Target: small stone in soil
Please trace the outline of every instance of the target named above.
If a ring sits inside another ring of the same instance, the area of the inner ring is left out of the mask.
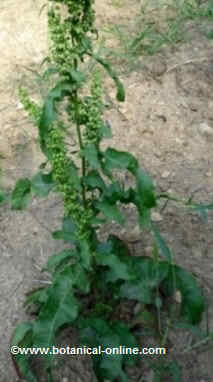
[[[152,214],[152,220],[155,222],[159,222],[163,220],[163,218],[161,214],[157,212],[152,212],[151,216]]]

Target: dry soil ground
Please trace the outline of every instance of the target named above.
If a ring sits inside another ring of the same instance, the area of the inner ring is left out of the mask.
[[[196,201],[213,202],[213,157],[212,153],[213,135],[213,40],[206,38],[202,32],[202,22],[188,22],[188,40],[172,48],[168,48],[152,57],[139,59],[135,70],[122,77],[126,90],[126,102],[120,105],[116,105],[112,83],[106,84],[106,89],[112,108],[106,112],[106,117],[112,126],[114,137],[110,144],[135,154],[145,169],[150,172],[155,180],[158,190],[185,197],[196,191]],[[47,31],[45,10],[39,17],[39,10],[44,1],[29,0],[18,4],[16,0],[1,0],[0,9],[1,28],[0,35],[1,54],[0,59],[0,149],[3,186],[10,188],[20,176],[30,176],[36,171],[42,159],[36,143],[36,130],[28,120],[17,95],[17,86],[31,73],[26,71],[24,67],[37,68],[47,52]],[[41,276],[40,270],[49,254],[63,247],[63,243],[54,241],[51,236],[51,231],[58,227],[63,210],[60,201],[50,197],[48,200],[35,200],[25,212],[10,211],[7,206],[1,207],[0,214],[0,313],[0,382],[16,382],[17,379],[8,350],[11,335],[15,326],[27,316],[23,311],[23,302],[27,291],[40,285],[40,280],[47,281],[46,275]],[[178,264],[193,272],[201,284],[209,302],[209,310],[208,315],[209,329],[213,331],[213,238],[212,231],[213,215],[209,212],[209,222],[204,224],[199,216],[179,209],[170,204],[163,212],[159,209],[153,217],[174,253]],[[213,352],[211,347],[204,352],[199,349],[195,352],[181,358],[181,351],[185,348],[187,339],[178,332],[171,341],[178,354],[183,367],[183,381],[206,382],[213,380]],[[116,7],[117,1],[99,0],[96,5],[99,25],[107,24],[130,23],[140,10],[138,1],[123,1],[123,7]],[[142,238],[135,229],[135,218],[134,213],[131,209],[126,211],[129,217],[127,230],[120,231],[116,226],[112,229],[130,242],[138,239],[139,243],[134,249],[137,253],[150,251],[150,243],[145,234]],[[75,361],[75,368],[71,367],[68,375],[61,377],[59,381],[90,381],[91,375],[82,360]],[[147,371],[133,369],[129,380],[150,382],[153,376]]]

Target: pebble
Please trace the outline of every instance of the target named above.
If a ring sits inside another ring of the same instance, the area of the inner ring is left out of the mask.
[[[153,247],[149,246],[145,247],[144,251],[146,256],[151,256],[153,252]]]
[[[167,71],[167,67],[166,62],[159,57],[157,58],[159,59],[155,60],[149,64],[148,68],[152,74],[156,77],[161,76]]]
[[[122,230],[121,233],[122,236],[125,237],[126,240],[130,242],[134,242],[135,241],[140,240],[142,234],[140,229],[138,225],[136,225],[132,230],[127,232],[126,230]]]
[[[161,152],[159,152],[155,151],[154,154],[155,157],[159,159],[160,159],[162,155]]]
[[[164,171],[161,176],[161,177],[165,179],[169,177],[170,173],[169,171]]]
[[[207,138],[211,138],[209,137],[213,138],[213,127],[209,126],[206,122],[202,122],[201,124],[200,122],[199,129],[200,134],[201,134]]]
[[[170,188],[170,189],[167,190],[167,193],[172,194],[174,194],[174,190]]]
[[[212,174],[209,170],[208,173],[207,171],[205,175],[208,177],[211,177],[212,175]]]
[[[24,105],[20,102],[19,101],[16,105],[16,109],[19,110],[23,109],[24,107]]]
[[[151,214],[152,220],[155,222],[159,222],[163,220],[163,218],[161,214],[157,212],[154,212],[154,210]]]
[[[137,315],[142,309],[143,304],[142,306],[142,304],[138,302],[138,304],[137,302],[134,308],[134,315]]]
[[[182,297],[180,292],[178,291],[176,291],[174,295],[174,300],[178,303],[180,304],[182,301]]]

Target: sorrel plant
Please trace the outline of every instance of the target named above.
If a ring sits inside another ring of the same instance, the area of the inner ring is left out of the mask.
[[[95,27],[95,13],[93,9],[93,0],[48,0],[48,22],[50,41],[51,41],[49,55],[45,60],[47,67],[44,71],[43,78],[48,78],[53,82],[42,105],[36,103],[30,98],[26,89],[20,87],[20,97],[21,101],[38,128],[40,147],[46,158],[39,171],[32,179],[20,179],[16,184],[11,196],[12,209],[23,209],[32,196],[47,196],[50,191],[59,193],[64,202],[64,216],[61,230],[53,232],[54,239],[63,239],[69,248],[52,255],[48,260],[45,270],[51,274],[51,284],[31,292],[27,298],[26,305],[35,304],[37,308],[36,318],[18,325],[12,339],[12,344],[21,348],[52,347],[56,342],[56,337],[65,326],[72,326],[78,330],[81,344],[93,347],[100,345],[104,347],[137,346],[138,340],[132,329],[131,324],[122,320],[114,313],[118,305],[127,300],[153,307],[158,313],[162,305],[162,298],[159,291],[163,290],[165,295],[172,296],[178,289],[182,297],[180,317],[192,325],[198,324],[201,320],[205,305],[201,291],[193,275],[174,263],[172,254],[151,218],[151,212],[157,205],[160,198],[176,200],[167,194],[157,195],[151,177],[139,167],[137,159],[129,152],[119,151],[114,148],[101,149],[102,140],[111,136],[111,126],[104,120],[103,81],[103,69],[113,80],[117,90],[117,100],[121,102],[126,98],[123,86],[112,67],[95,52],[94,42],[99,33]],[[125,225],[125,217],[121,205],[134,204],[138,214],[138,223],[142,232],[145,228],[152,233],[155,241],[153,256],[132,256],[129,249],[121,239],[114,235],[109,235],[104,242],[98,233],[101,226],[107,222],[117,222],[121,225]],[[124,366],[136,362],[139,356],[109,355],[104,354],[97,356],[93,355],[94,371],[99,381],[110,380],[127,381]],[[13,360],[20,375],[24,376],[27,381],[34,382],[39,380],[30,367],[30,355],[13,355]],[[129,171],[135,179],[135,185],[128,188],[119,181],[117,171]],[[204,212],[213,206],[196,205],[191,199],[183,202],[188,209]],[[91,77],[84,69],[88,59],[95,61],[97,70]],[[45,358],[45,367],[50,381],[53,355],[48,354]],[[73,140],[75,140],[75,149],[71,150]]]

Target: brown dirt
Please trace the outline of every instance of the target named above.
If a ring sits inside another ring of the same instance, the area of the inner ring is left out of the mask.
[[[212,154],[213,132],[213,62],[212,58],[213,40],[207,39],[201,32],[205,22],[191,22],[187,23],[187,41],[172,48],[167,48],[152,57],[141,57],[137,63],[137,69],[122,77],[126,90],[126,103],[117,105],[114,99],[115,92],[111,81],[107,82],[106,89],[108,99],[111,103],[111,109],[106,112],[106,117],[112,126],[114,138],[108,143],[118,149],[131,151],[138,158],[142,166],[153,176],[158,190],[187,198],[194,192],[196,201],[211,203],[213,194],[213,158]],[[47,47],[47,33],[45,10],[39,17],[39,10],[44,1],[30,1],[18,3],[14,0],[2,0],[0,5],[1,17],[0,98],[1,102],[0,111],[1,130],[0,141],[1,166],[3,170],[2,182],[4,187],[11,187],[19,176],[30,176],[37,170],[42,158],[37,146],[35,128],[29,122],[18,99],[17,86],[29,75],[23,67],[37,68],[45,55]],[[48,280],[47,274],[41,276],[40,270],[49,255],[63,247],[63,243],[53,241],[50,232],[60,225],[60,217],[63,211],[60,201],[52,197],[47,200],[34,200],[30,208],[23,212],[9,211],[7,206],[1,207],[0,222],[1,277],[0,328],[1,332],[0,355],[0,382],[13,382],[17,381],[8,350],[11,334],[17,323],[27,318],[22,306],[26,292]],[[213,245],[212,232],[213,212],[209,213],[209,222],[204,224],[199,216],[177,208],[171,203],[162,211],[160,206],[153,218],[173,252],[177,263],[196,275],[209,302],[208,322],[209,330],[213,332]],[[181,357],[181,352],[185,349],[187,338],[182,332],[171,335],[170,341],[183,368],[183,382],[212,382],[213,368],[213,352],[211,348],[204,351],[199,350]],[[124,22],[128,24],[139,11],[139,1],[124,1],[122,7],[115,7],[115,1],[99,0],[96,5],[99,25]],[[134,211],[130,208],[126,210],[128,219],[127,228],[122,230],[115,225],[108,227],[129,242],[139,240],[138,245],[131,245],[136,254],[145,253],[149,254],[151,242],[147,234],[140,235],[135,229],[136,219]],[[129,371],[131,381],[151,382],[153,375],[145,369],[143,360],[140,368]],[[60,381],[79,381],[76,374],[82,375],[84,366],[80,361],[76,371],[70,371],[69,380],[66,375],[60,376]],[[117,44],[112,38],[110,45]]]

